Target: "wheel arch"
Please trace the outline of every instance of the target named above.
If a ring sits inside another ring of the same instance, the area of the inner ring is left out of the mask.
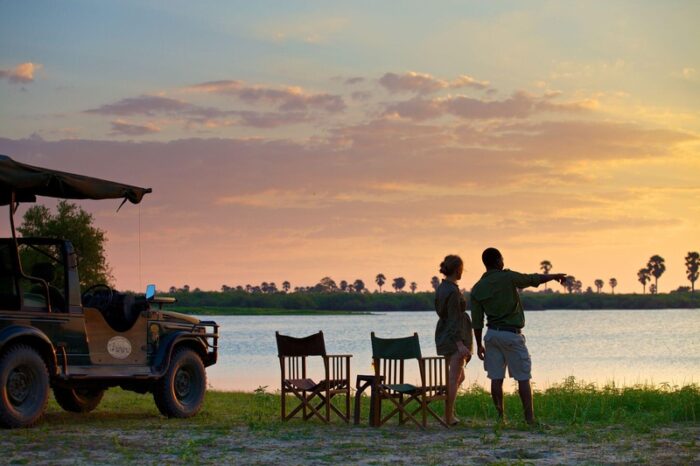
[[[189,333],[182,332],[167,336],[162,342],[159,350],[154,361],[154,366],[158,368],[164,373],[169,366],[173,355],[179,348],[188,348],[193,350],[205,363],[207,356],[207,348],[203,341],[198,337]]]
[[[58,363],[56,353],[53,345],[48,337],[44,333],[37,329],[32,327],[17,325],[13,325],[3,329],[0,333],[0,356],[13,347],[19,345],[26,345],[36,350],[45,362],[50,378],[58,374]]]

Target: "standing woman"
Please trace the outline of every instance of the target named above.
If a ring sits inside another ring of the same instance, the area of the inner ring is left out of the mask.
[[[466,311],[466,301],[457,284],[463,274],[463,261],[458,255],[447,255],[440,265],[440,271],[445,277],[436,290],[435,308],[439,318],[435,333],[435,338],[438,355],[445,355],[449,365],[449,375],[445,417],[448,425],[456,425],[459,421],[455,415],[455,402],[458,389],[465,377],[464,366],[471,359],[473,347],[473,336],[471,320]]]

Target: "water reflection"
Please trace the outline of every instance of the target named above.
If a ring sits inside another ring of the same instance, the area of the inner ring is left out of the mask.
[[[592,382],[603,384],[613,380],[619,385],[631,385],[637,383],[665,383],[681,385],[696,382],[700,369],[700,310],[626,310],[622,311],[559,311],[527,312],[526,317],[526,335],[533,362],[533,380],[535,387],[544,388],[570,375]],[[433,312],[398,312],[393,313],[365,315],[313,316],[221,316],[213,318],[221,325],[220,358],[216,365],[208,369],[209,383],[214,389],[251,391],[261,386],[267,386],[270,391],[278,390],[280,373],[273,333],[277,330],[284,334],[304,336],[323,329],[328,353],[353,353],[351,378],[360,373],[372,373],[370,332],[375,331],[378,336],[389,337],[406,336],[418,332],[423,353],[427,356],[435,354],[433,335],[436,318]],[[468,364],[466,385],[488,383],[481,362],[476,357]],[[407,369],[409,381],[418,378],[417,366]],[[320,362],[316,361],[309,366],[310,373],[319,374]]]

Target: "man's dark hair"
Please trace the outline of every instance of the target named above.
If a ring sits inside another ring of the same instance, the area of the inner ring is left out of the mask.
[[[488,268],[496,268],[499,260],[502,256],[499,250],[491,247],[484,250],[482,254],[482,261],[484,265]]]

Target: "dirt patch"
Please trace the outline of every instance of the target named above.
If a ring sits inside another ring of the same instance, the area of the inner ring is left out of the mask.
[[[555,428],[545,431],[531,431],[506,428],[461,426],[449,430],[433,427],[423,431],[410,427],[387,426],[380,429],[336,425],[327,427],[316,424],[291,423],[282,425],[182,430],[165,421],[159,427],[118,429],[91,426],[89,430],[73,425],[58,429],[38,429],[18,431],[6,431],[0,436],[1,464],[50,464],[54,465],[111,464],[325,464],[333,463],[370,465],[379,464],[552,464],[700,464],[700,427],[696,425],[682,425],[659,428],[650,432],[637,433],[621,428]]]

